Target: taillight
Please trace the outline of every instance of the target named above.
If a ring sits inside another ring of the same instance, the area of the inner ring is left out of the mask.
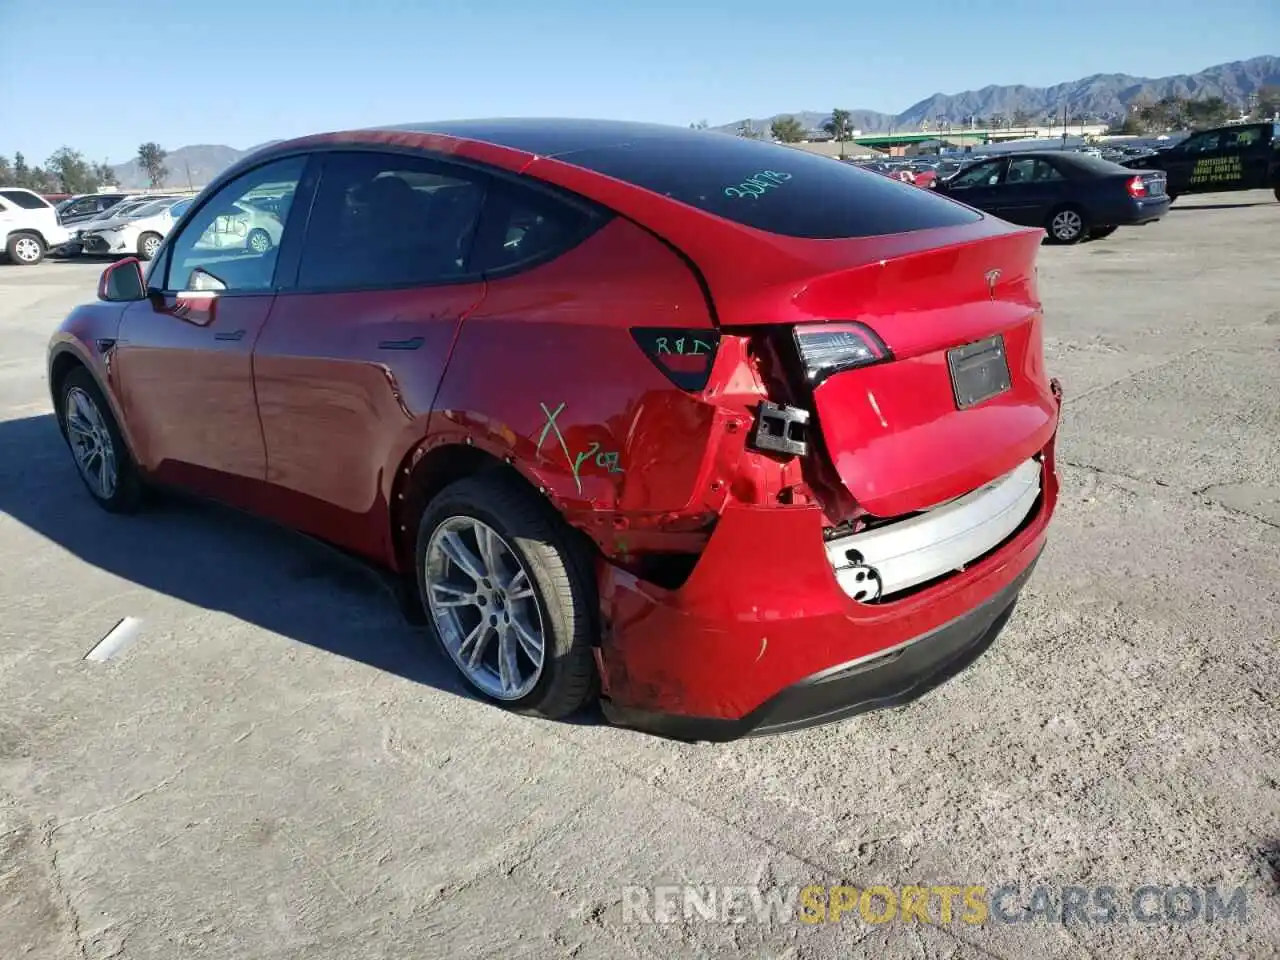
[[[1147,192],[1145,183],[1141,176],[1134,176],[1128,181],[1127,186],[1128,191],[1131,197],[1136,198],[1140,198],[1146,196]]]
[[[837,372],[867,366],[892,359],[891,352],[871,329],[860,323],[839,322],[794,327],[793,335],[809,382],[815,384]]]

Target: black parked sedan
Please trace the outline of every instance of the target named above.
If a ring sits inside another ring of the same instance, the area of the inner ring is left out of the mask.
[[[1141,225],[1161,219],[1170,207],[1164,174],[1159,171],[1135,171],[1106,160],[1079,153],[1047,151],[1010,154],[969,165],[954,176],[936,183],[935,189],[959,201],[1016,224],[1044,227],[1053,243],[1073,243],[1091,237],[1106,236],[1122,225]]]

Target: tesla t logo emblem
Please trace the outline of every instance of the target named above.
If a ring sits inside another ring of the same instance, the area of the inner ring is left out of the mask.
[[[988,288],[990,299],[994,299],[994,293],[996,285],[1001,275],[1000,269],[994,269],[986,272],[985,277]]]

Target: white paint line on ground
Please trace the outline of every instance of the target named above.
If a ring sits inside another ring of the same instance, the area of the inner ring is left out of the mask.
[[[82,658],[87,661],[102,662],[108,660],[122,652],[136,640],[142,624],[140,619],[132,617],[125,617],[110,631]]]

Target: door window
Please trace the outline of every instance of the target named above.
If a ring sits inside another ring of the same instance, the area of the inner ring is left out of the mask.
[[[203,203],[172,244],[165,290],[264,291],[273,287],[276,260],[289,208],[307,162],[307,157],[293,157],[266,164],[236,178]]]
[[[964,188],[982,186],[993,186],[998,184],[1005,161],[999,160],[979,164],[959,174],[950,181],[950,187],[955,188]]]
[[[380,153],[335,153],[327,157],[309,220],[298,276],[299,289],[359,289],[449,282],[469,275],[467,262],[485,194],[487,176],[422,158]]]
[[[1036,183],[1062,180],[1064,176],[1051,164],[1042,158],[1019,158],[1011,161],[1009,170],[1006,176],[1006,183]]]
[[[1209,131],[1192,135],[1184,142],[1183,149],[1186,153],[1192,154],[1217,151],[1220,147],[1221,135],[1219,131]]]
[[[34,193],[24,190],[6,190],[0,191],[0,195],[17,207],[25,209],[43,209],[52,207],[45,200]]]
[[[73,202],[62,211],[62,217],[67,218],[82,216],[97,212],[102,209],[100,202],[97,198],[87,198]]]

